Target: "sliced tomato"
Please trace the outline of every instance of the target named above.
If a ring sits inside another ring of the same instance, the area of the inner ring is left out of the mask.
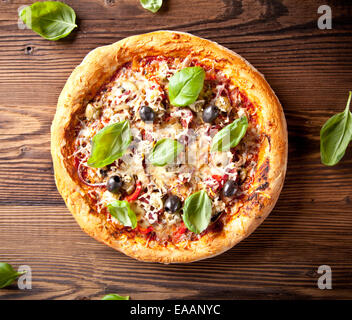
[[[153,231],[153,226],[149,226],[148,228],[143,228],[139,226],[137,227],[139,232],[143,234],[147,234]]]
[[[218,175],[212,175],[212,178],[216,180],[219,184],[221,188],[223,187],[225,183],[228,179],[228,175],[226,174],[222,176]]]
[[[212,178],[219,182],[220,183],[222,179],[222,176],[218,175],[212,175]]]
[[[76,157],[74,157],[74,165],[75,169],[78,169],[80,163],[80,159],[79,159]]]
[[[173,235],[173,237],[175,240],[179,240],[180,237],[187,231],[187,227],[185,226],[184,222],[182,222],[180,227],[178,229]]]
[[[140,181],[137,181],[136,186],[136,188],[134,192],[130,195],[125,197],[125,200],[129,202],[131,202],[137,199],[139,196],[142,189],[142,186]]]

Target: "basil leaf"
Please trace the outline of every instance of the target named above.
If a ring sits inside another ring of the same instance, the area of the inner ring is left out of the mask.
[[[132,141],[132,137],[129,122],[126,120],[108,126],[99,131],[93,138],[92,143],[92,148],[91,155],[87,162],[90,167],[100,168],[110,164],[123,155]]]
[[[335,115],[329,119],[327,121],[323,126],[320,133],[320,144],[321,160],[323,164],[330,166],[337,164],[341,160],[344,155],[349,143],[352,139],[352,114],[350,110],[350,106],[352,94],[350,90],[348,101],[344,112]]]
[[[149,158],[149,160],[153,165],[158,166],[164,166],[172,162],[176,159],[180,152],[184,151],[184,145],[180,143],[176,140],[166,138],[158,141],[154,147],[151,154]]]
[[[107,294],[109,295],[105,295],[102,299],[103,300],[129,300],[129,296],[121,296],[117,294]]]
[[[210,198],[204,190],[195,193],[188,197],[185,201],[183,209],[183,213],[182,217],[186,227],[191,231],[198,234],[205,230],[208,226],[211,220],[212,206]]]
[[[155,13],[161,8],[163,0],[140,0],[140,2],[143,7],[144,8],[154,13]]]
[[[47,40],[57,40],[70,34],[73,29],[77,27],[75,23],[76,15],[73,9],[64,3],[57,1],[46,1],[42,2],[36,2],[31,5],[24,8],[20,11],[19,16],[24,23],[31,29]]]
[[[170,103],[174,106],[180,107],[190,105],[196,101],[203,87],[205,76],[205,72],[202,67],[196,66],[198,67],[188,67],[181,70],[177,72],[170,78],[168,90],[169,94]]]
[[[248,127],[248,121],[246,116],[242,116],[241,118],[237,119],[230,124],[225,127],[216,134],[213,138],[211,147],[211,151],[227,151],[232,148],[238,145],[238,144],[245,134]]]
[[[125,226],[130,227],[133,229],[136,228],[137,224],[137,220],[135,212],[131,209],[129,202],[125,200],[121,201],[118,200],[108,205],[108,207],[109,213],[121,223]]]
[[[10,264],[0,262],[0,289],[10,285],[21,275],[25,273],[25,271],[21,272],[16,272]]]

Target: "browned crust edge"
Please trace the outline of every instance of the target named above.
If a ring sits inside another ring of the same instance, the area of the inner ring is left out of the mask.
[[[229,249],[252,233],[269,214],[277,201],[284,182],[287,160],[287,132],[286,123],[282,108],[278,99],[262,75],[244,59],[235,53],[213,42],[189,34],[171,31],[158,31],[150,33],[134,36],[127,38],[108,46],[100,47],[90,52],[76,69],[72,73],[65,85],[58,100],[57,110],[51,128],[51,150],[57,187],[69,209],[82,229],[92,237],[126,254],[139,260],[165,263],[185,263],[215,256]],[[116,70],[134,56],[141,57],[160,54],[174,56],[190,54],[201,59],[207,58],[217,61],[216,67],[220,69],[232,79],[248,97],[252,102],[260,106],[261,122],[262,131],[268,136],[268,142],[262,148],[258,165],[263,170],[258,170],[253,185],[253,198],[241,209],[241,213],[229,222],[220,233],[212,234],[207,234],[197,241],[192,241],[188,247],[183,248],[157,245],[151,248],[139,241],[131,240],[126,241],[126,237],[120,236],[114,239],[106,226],[105,217],[92,213],[83,191],[70,175],[63,152],[67,138],[67,132],[72,116],[76,112],[93,97],[102,84],[109,80]],[[265,177],[266,186],[265,193],[258,192],[262,183],[263,175],[261,171],[265,171]]]

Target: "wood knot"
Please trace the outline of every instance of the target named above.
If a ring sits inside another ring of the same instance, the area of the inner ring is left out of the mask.
[[[25,146],[21,146],[20,149],[20,153],[22,154],[29,151],[31,149],[29,147]]]
[[[104,0],[105,4],[105,5],[109,6],[113,6],[115,4],[115,0]]]
[[[310,277],[311,278],[316,278],[318,276],[318,272],[317,274],[316,270],[312,269],[310,270],[307,272],[306,271],[306,276]]]
[[[77,300],[91,300],[90,297],[86,296],[78,296],[74,299]]]
[[[29,45],[24,48],[24,53],[27,55],[32,55],[34,51],[34,47],[33,47]]]

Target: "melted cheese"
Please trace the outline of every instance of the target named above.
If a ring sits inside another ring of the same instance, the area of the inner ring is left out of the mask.
[[[172,214],[163,211],[163,198],[170,193],[178,195],[183,201],[192,193],[201,189],[207,189],[213,201],[213,214],[225,210],[226,204],[221,200],[219,183],[213,176],[225,176],[236,181],[239,171],[241,175],[253,175],[256,167],[256,161],[250,161],[249,170],[242,168],[256,151],[258,136],[258,128],[248,128],[249,133],[243,140],[247,149],[237,156],[237,161],[231,152],[210,152],[211,141],[218,129],[211,129],[210,125],[201,121],[202,109],[206,102],[202,97],[188,108],[176,108],[164,103],[168,80],[176,71],[190,65],[192,61],[190,56],[183,60],[175,59],[172,64],[165,59],[156,59],[140,68],[122,67],[116,76],[96,98],[88,104],[90,117],[80,119],[80,130],[75,140],[75,150],[71,156],[78,158],[85,173],[85,178],[91,183],[105,183],[109,176],[118,174],[123,178],[135,179],[141,182],[144,191],[132,205],[138,217],[138,225],[144,228],[152,225],[159,239],[166,239],[175,232],[182,221],[180,213]],[[102,175],[99,169],[89,168],[86,163],[91,153],[91,140],[97,132],[106,126],[126,119],[130,121],[133,140],[125,154],[107,168],[108,174]],[[182,140],[188,139],[187,152],[181,153],[177,163],[159,167],[149,164],[147,159],[156,141],[163,138]],[[97,201],[96,207],[99,212],[110,203],[120,200],[120,196],[98,187],[94,188],[88,187],[88,195]],[[224,83],[220,82],[213,88],[212,98],[207,103],[215,103],[222,111],[229,112],[229,100],[222,94],[225,89]],[[140,119],[139,112],[140,108],[146,105],[151,107],[157,115],[156,125],[145,123]],[[249,113],[247,109],[239,107],[237,111],[238,117]],[[109,215],[108,222],[121,226],[120,222]],[[222,121],[222,126],[227,125],[230,121],[228,114]],[[225,78],[220,72],[216,72],[217,81]],[[187,242],[188,236],[180,237]],[[168,116],[170,121],[163,120]],[[145,75],[145,69],[150,71]]]

